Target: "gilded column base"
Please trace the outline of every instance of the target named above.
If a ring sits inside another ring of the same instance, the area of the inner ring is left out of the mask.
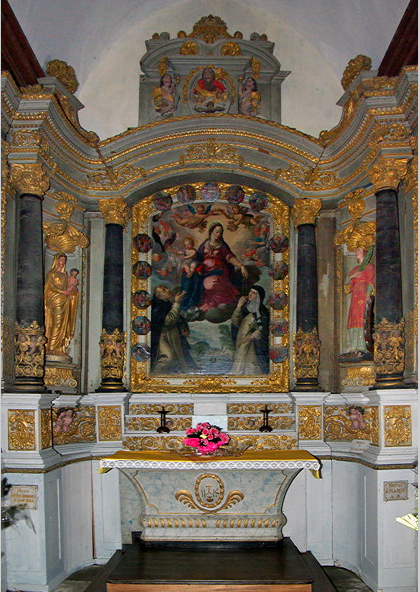
[[[383,318],[381,322],[375,324],[375,331],[373,336],[374,342],[374,359],[376,379],[372,389],[406,388],[403,377],[405,362],[405,354],[404,347],[405,343],[404,328],[405,323],[403,318],[399,323],[391,323],[387,319]]]
[[[304,332],[299,328],[294,337],[294,362],[296,383],[292,391],[309,391],[314,392],[323,390],[319,387],[318,380],[320,353],[320,341],[318,337],[318,333],[316,327],[310,332]]]
[[[124,392],[127,390],[123,384],[123,380],[125,364],[125,358],[126,340],[125,333],[115,329],[113,333],[108,335],[103,328],[99,344],[101,356],[101,383],[96,392]]]
[[[42,393],[47,391],[44,382],[45,342],[44,330],[35,320],[29,325],[25,323],[16,326],[15,359],[15,380],[12,392]]]

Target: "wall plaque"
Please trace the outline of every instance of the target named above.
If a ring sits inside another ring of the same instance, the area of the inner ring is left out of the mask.
[[[408,498],[408,481],[394,481],[390,482],[384,482],[384,501],[407,500]]]
[[[28,509],[32,509],[36,510],[38,502],[38,486],[26,486],[23,485],[19,486],[12,486],[10,493],[10,505],[15,506],[24,506]]]

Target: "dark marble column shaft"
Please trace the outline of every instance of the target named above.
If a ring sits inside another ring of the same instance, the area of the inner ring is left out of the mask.
[[[312,224],[301,224],[298,228],[297,270],[297,308],[296,313],[297,317],[296,321],[297,329],[301,329],[305,333],[311,332],[318,324],[318,297],[317,274],[317,260],[315,234],[315,226]]]
[[[103,327],[108,334],[113,333],[115,329],[123,331],[123,228],[120,224],[111,223],[106,225],[105,248],[103,289]]]
[[[32,194],[25,193],[20,196],[17,260],[16,320],[18,327],[18,344],[23,337],[33,343],[37,341],[37,348],[35,354],[27,354],[25,359],[27,363],[22,366],[17,356],[16,378],[14,385],[15,390],[26,392],[46,392],[43,376],[44,352],[44,305],[43,296],[44,276],[43,253],[42,218],[42,197]],[[34,327],[32,331],[28,331],[30,327]]]

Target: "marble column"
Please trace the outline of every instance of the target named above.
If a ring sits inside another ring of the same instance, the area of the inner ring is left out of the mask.
[[[291,215],[298,232],[297,258],[296,325],[297,330],[294,339],[294,367],[296,383],[292,391],[319,391],[318,379],[320,354],[320,343],[318,335],[318,299],[316,243],[315,236],[315,225],[318,214],[321,208],[321,199],[297,199],[292,209]]]
[[[121,199],[100,199],[99,208],[104,218],[106,227],[105,244],[103,291],[102,329],[100,340],[101,372],[101,384],[96,392],[121,392],[126,390],[123,384],[123,379],[126,355],[126,336],[124,331],[123,306],[124,302],[123,293],[123,230],[129,218],[129,209],[126,203]]]
[[[45,348],[43,287],[44,282],[42,221],[42,203],[43,195],[49,187],[49,179],[41,164],[11,164],[11,182],[19,197],[18,239],[17,258],[16,315],[15,381],[13,390],[34,393],[45,392],[44,378]]]
[[[388,159],[383,157],[378,159],[369,172],[371,180],[374,186],[376,198],[376,285],[374,343],[374,360],[376,379],[374,389],[387,388],[385,389],[405,387],[403,377],[405,362],[405,348],[404,323],[402,303],[402,289],[400,239],[398,213],[397,190],[399,183],[406,173],[407,169],[407,160]]]

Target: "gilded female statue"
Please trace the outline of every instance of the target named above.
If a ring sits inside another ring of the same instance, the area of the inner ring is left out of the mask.
[[[66,350],[74,334],[78,297],[78,290],[68,290],[69,278],[65,268],[66,266],[67,256],[62,253],[58,253],[54,257],[51,269],[48,273],[45,284],[44,295],[46,337],[47,339],[46,350],[47,354],[67,356]]]

